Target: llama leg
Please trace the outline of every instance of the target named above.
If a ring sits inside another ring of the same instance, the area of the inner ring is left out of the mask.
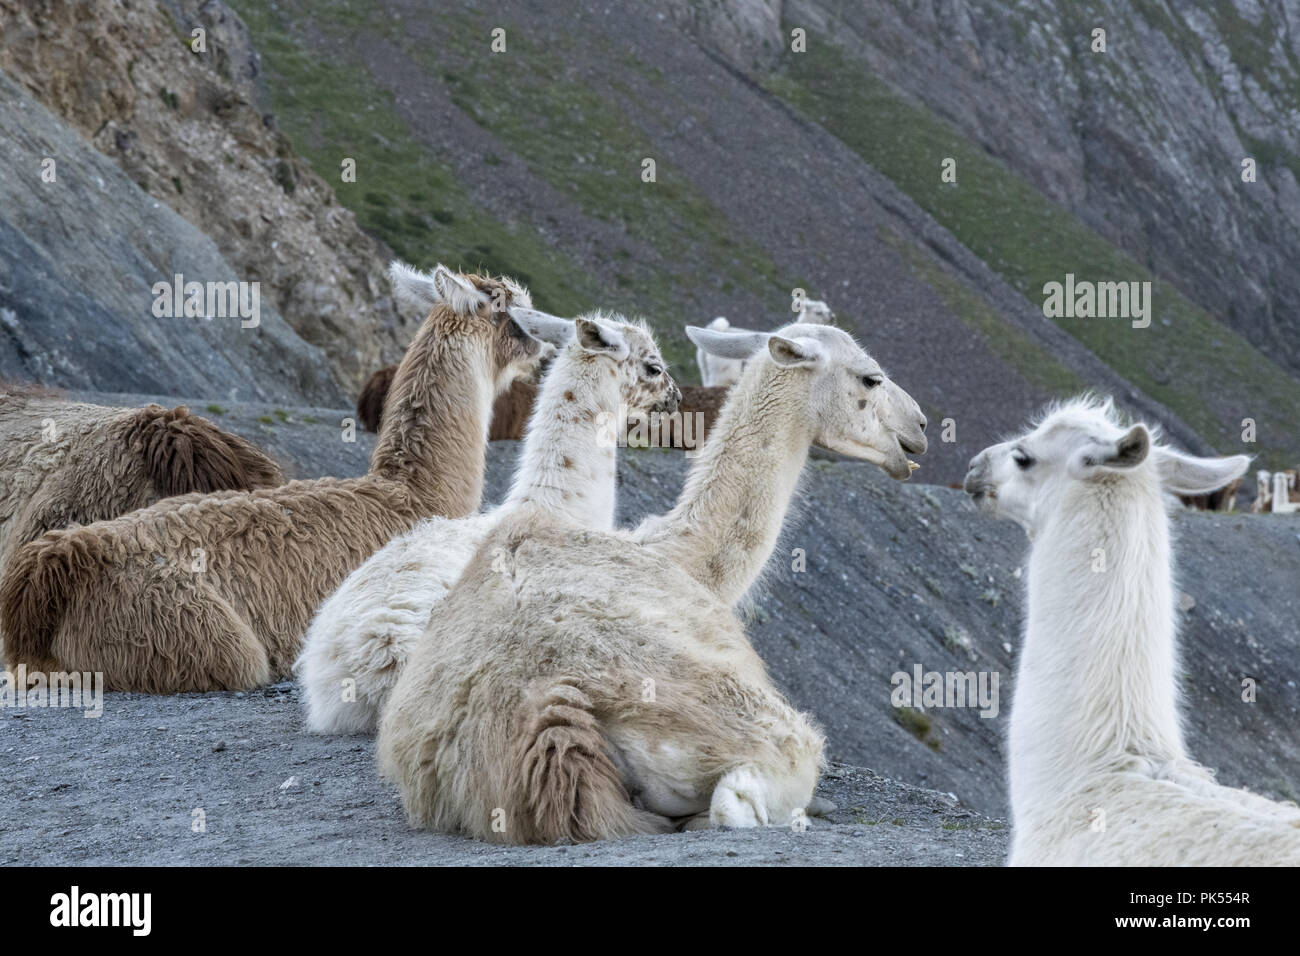
[[[265,646],[244,619],[216,592],[200,585],[182,590],[179,611],[189,616],[191,640],[173,658],[163,683],[174,679],[188,690],[246,690],[268,683],[272,678],[272,671]]]

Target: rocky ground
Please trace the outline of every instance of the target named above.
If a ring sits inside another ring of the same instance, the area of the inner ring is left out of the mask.
[[[838,806],[827,818],[814,818],[802,833],[782,828],[696,832],[579,846],[503,848],[457,837],[409,830],[395,792],[376,775],[372,738],[311,736],[303,731],[298,696],[293,684],[280,684],[257,693],[194,695],[166,698],[108,694],[103,718],[85,719],[75,711],[0,712],[0,757],[11,781],[0,798],[0,865],[395,865],[987,865],[1001,863],[1006,848],[1006,825],[964,808],[948,795],[895,783],[866,770],[836,765],[825,776],[818,792]],[[192,830],[200,818],[206,832]]]
[[[0,862],[287,862],[350,863],[401,862],[886,863],[997,863],[1006,849],[1004,767],[1001,755],[1018,640],[1024,539],[1018,529],[973,513],[959,491],[914,482],[894,484],[869,466],[817,457],[807,467],[803,498],[748,615],[750,632],[779,684],[826,727],[833,766],[820,791],[839,808],[806,832],[716,833],[640,839],[606,846],[508,850],[406,830],[395,793],[376,777],[369,738],[316,738],[304,733],[296,689],[290,682],[248,695],[108,696],[104,717],[92,721],[68,711],[9,711],[0,716],[0,762],[13,769],[15,785],[0,793]],[[1267,516],[1180,513],[1175,523],[1185,597],[1183,680],[1192,753],[1219,770],[1219,780],[1287,799],[1300,795],[1300,749],[1291,730],[1300,720],[1300,641],[1295,580],[1300,579],[1300,519]],[[300,476],[363,472],[373,435],[343,442],[343,410],[229,404],[214,419],[263,444]],[[901,709],[891,706],[891,675],[918,665],[927,670],[970,670],[1000,675],[999,713],[982,718],[974,709]],[[620,520],[626,524],[670,506],[688,463],[678,451],[627,452],[621,461]],[[489,446],[488,501],[504,494],[519,446],[499,441]],[[208,834],[190,834],[190,813],[205,809]],[[1244,676],[1259,682],[1256,703],[1240,699]],[[792,570],[794,548],[806,551],[806,572]],[[120,396],[132,404],[150,396]]]

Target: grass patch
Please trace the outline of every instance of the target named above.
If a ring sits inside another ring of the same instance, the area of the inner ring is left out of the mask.
[[[933,750],[937,751],[941,749],[942,743],[938,735],[932,719],[928,714],[911,707],[892,707],[891,712],[894,721]]]
[[[416,141],[410,129],[399,116],[391,95],[370,81],[365,70],[309,48],[292,35],[293,10],[264,0],[238,0],[233,4],[251,30],[265,68],[270,104],[292,145],[332,187],[340,201],[354,212],[362,228],[384,240],[400,258],[427,269],[438,262],[469,270],[512,275],[529,285],[538,308],[571,315],[597,305],[599,288],[594,280],[528,226],[509,227],[495,219],[465,194],[450,170]],[[329,2],[311,8],[318,27],[368,26],[366,16],[351,22],[343,5]],[[356,183],[344,182],[341,175],[344,159],[356,160]]]

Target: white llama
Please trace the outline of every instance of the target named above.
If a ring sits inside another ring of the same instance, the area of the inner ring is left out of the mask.
[[[833,323],[835,315],[826,302],[819,300],[806,300],[795,322],[802,324],[812,324],[829,325]]]
[[[745,364],[742,360],[722,357],[711,354],[703,348],[697,348],[697,364],[700,371],[702,385],[712,387],[729,387],[739,381]],[[728,331],[731,327],[729,321],[724,317],[719,316],[710,322],[706,328],[717,331]]]
[[[1083,399],[1051,409],[1036,427],[1016,439],[990,447],[973,459],[964,486],[980,507],[1019,522],[1031,536],[1027,617],[1010,718],[1009,751],[1013,865],[1187,865],[1300,864],[1300,809],[1215,783],[1211,772],[1187,756],[1177,710],[1176,606],[1167,511],[1173,494],[1204,494],[1223,486],[1246,471],[1249,458],[1199,459],[1155,443],[1146,426],[1121,427],[1109,402]]]
[[[845,332],[827,326],[790,325],[774,335],[687,329],[694,343],[724,358],[751,359],[693,465],[676,508],[633,531],[580,530],[536,514],[507,516],[493,529],[447,597],[436,607],[384,711],[377,744],[381,770],[397,784],[412,825],[460,831],[494,842],[549,843],[562,838],[584,841],[687,825],[790,825],[808,808],[822,763],[823,737],[808,717],[793,709],[772,684],[733,609],[755,582],[772,552],[812,443],[876,464],[896,479],[906,479],[914,467],[907,456],[925,451],[925,418],[915,404]]]
[[[490,528],[501,516],[519,508],[535,508],[580,526],[611,529],[615,518],[616,430],[621,404],[631,411],[675,411],[680,394],[649,331],[641,324],[598,313],[573,321],[518,307],[510,315],[529,335],[559,348],[535,402],[511,493],[498,508],[462,519],[431,518],[393,540],[354,571],[316,613],[295,668],[302,685],[309,730],[319,733],[371,733],[413,644],[425,630],[430,610],[454,583]]]
[[[697,362],[700,372],[702,385],[713,387],[730,387],[739,381],[745,366],[744,360],[717,356],[710,353],[705,348],[697,348]],[[836,315],[823,300],[805,300],[802,308],[793,324],[816,325],[831,325]],[[727,331],[733,329],[727,318],[720,316],[711,321],[706,328],[715,331]]]

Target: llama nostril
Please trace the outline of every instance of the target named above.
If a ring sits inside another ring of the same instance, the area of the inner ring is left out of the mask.
[[[920,431],[924,433],[926,429],[928,422],[923,418],[920,424]]]

